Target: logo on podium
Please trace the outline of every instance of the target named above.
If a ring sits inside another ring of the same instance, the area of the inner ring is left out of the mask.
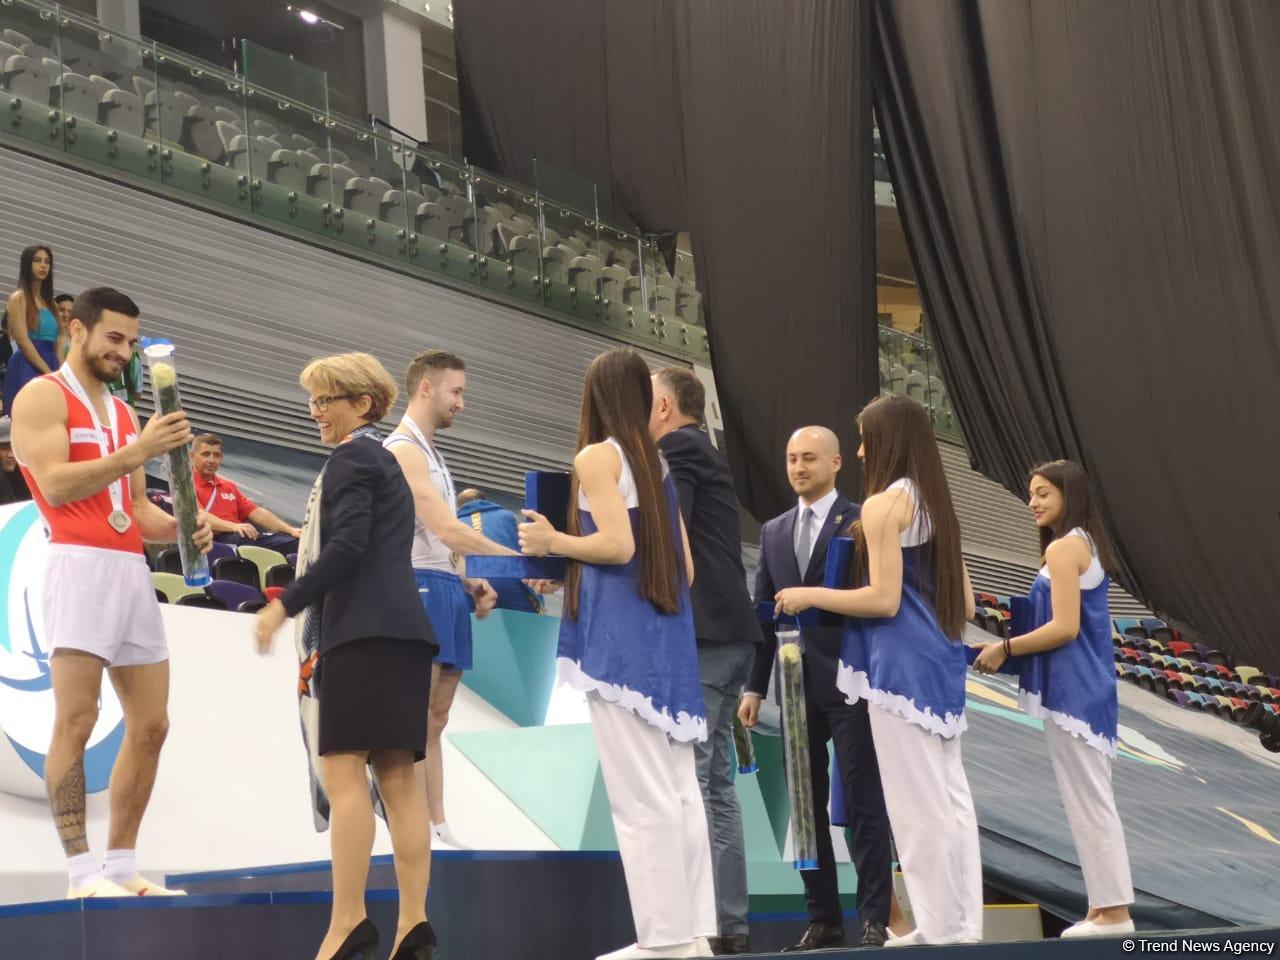
[[[43,585],[47,540],[34,503],[0,506],[0,648],[0,792],[33,799],[45,799],[44,764],[54,723],[54,703],[48,645],[44,636],[42,615]],[[89,740],[85,757],[86,790],[91,794],[105,790],[123,738],[123,712],[108,679],[104,677],[98,721]]]

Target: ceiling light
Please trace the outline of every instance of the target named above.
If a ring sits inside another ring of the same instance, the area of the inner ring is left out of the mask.
[[[302,21],[311,26],[318,25],[323,25],[340,30],[344,29],[341,25],[330,21],[310,10],[290,4],[286,6],[286,10],[291,13],[295,13]]]

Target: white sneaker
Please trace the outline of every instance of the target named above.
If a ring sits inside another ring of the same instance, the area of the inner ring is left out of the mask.
[[[103,898],[112,897],[132,897],[136,894],[113,882],[100,877],[91,883],[81,888],[68,888],[67,899]]]
[[[1135,926],[1131,919],[1117,923],[1103,924],[1087,920],[1081,921],[1064,930],[1060,936],[1065,939],[1117,935],[1135,932]]]
[[[701,948],[697,939],[686,943],[654,948],[645,948],[632,944],[596,958],[596,960],[680,960],[710,956],[709,947],[703,938]],[[707,948],[707,952],[699,952],[703,948]]]
[[[129,880],[120,882],[119,886],[131,895],[140,896],[187,896],[186,891],[169,889],[146,879],[139,874]]]
[[[916,928],[906,934],[899,936],[891,936],[884,945],[887,948],[906,947],[920,945],[925,945],[927,941],[924,940]]]

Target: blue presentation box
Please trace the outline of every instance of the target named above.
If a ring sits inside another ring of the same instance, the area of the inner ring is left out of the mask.
[[[567,558],[554,556],[539,557],[505,556],[467,556],[466,561],[466,575],[471,578],[506,579],[563,580],[567,569]],[[525,507],[546,517],[555,529],[563,531],[567,528],[569,504],[570,478],[569,473],[532,471],[525,474]]]
[[[813,608],[808,609],[797,616],[787,615],[775,616],[776,603],[771,599],[761,597],[756,605],[756,616],[760,623],[787,625],[795,623],[803,627],[842,627],[845,618],[837,614]],[[849,589],[854,549],[853,538],[835,537],[829,542],[823,586],[832,589]]]

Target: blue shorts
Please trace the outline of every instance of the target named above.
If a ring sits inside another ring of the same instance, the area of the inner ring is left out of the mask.
[[[470,669],[473,665],[472,629],[468,596],[457,575],[437,570],[415,568],[414,572],[423,606],[434,632],[439,651],[433,661],[445,667],[460,670]]]

